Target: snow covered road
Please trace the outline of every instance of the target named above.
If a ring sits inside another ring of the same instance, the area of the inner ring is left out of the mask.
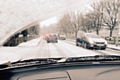
[[[0,47],[0,61],[1,63],[7,61],[13,61],[22,60],[34,58],[51,58],[66,57],[76,57],[87,56],[102,55],[120,55],[120,52],[118,51],[113,50],[109,49],[103,50],[91,50],[76,46],[74,45],[76,44],[70,43],[69,43],[63,40],[62,42],[62,40],[60,41],[59,39],[58,43],[48,43],[44,40],[43,39],[40,41],[41,42],[38,41],[41,39],[37,38],[40,39],[38,40],[37,41],[40,43],[36,45],[33,46],[33,43],[34,42],[36,44],[35,42],[37,42],[33,40],[33,42],[29,43],[31,42],[24,43],[27,45],[28,43],[29,45],[29,46],[27,46],[23,45],[25,46],[9,47]],[[32,46],[30,46],[30,45],[31,44]]]

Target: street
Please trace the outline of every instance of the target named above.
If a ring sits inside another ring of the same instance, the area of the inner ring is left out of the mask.
[[[59,40],[58,43],[48,43],[44,40],[42,39],[37,46],[25,46],[9,47],[1,47],[0,50],[1,56],[0,56],[2,60],[0,60],[0,61],[4,61],[8,60],[12,61],[23,60],[27,59],[40,58],[52,58],[67,57],[65,58],[70,57],[76,57],[87,56],[102,55],[120,55],[120,52],[116,50],[108,49],[108,48],[105,50],[91,50],[83,48],[79,46],[76,46],[75,43],[76,42],[64,40]]]
[[[120,53],[120,51],[107,48],[106,50],[97,50],[93,49],[95,50],[89,50],[92,51],[99,54],[104,55],[119,55]],[[74,40],[65,40],[64,42],[68,43],[75,46],[76,45]],[[81,48],[83,47],[78,46]],[[88,50],[88,49],[87,48],[87,50]]]

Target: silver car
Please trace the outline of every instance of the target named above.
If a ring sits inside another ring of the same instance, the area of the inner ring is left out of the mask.
[[[58,43],[58,39],[56,35],[49,35],[49,38],[47,39],[47,43],[53,42],[54,43]]]
[[[88,48],[97,49],[95,48],[105,50],[107,46],[107,41],[99,36],[95,34],[91,33],[81,33],[79,34],[78,35],[78,36],[76,40],[76,46],[79,46],[80,45],[84,47],[84,48]]]

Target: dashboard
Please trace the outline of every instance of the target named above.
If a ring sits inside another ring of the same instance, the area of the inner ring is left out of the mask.
[[[59,64],[44,65],[40,66],[40,65],[27,66],[21,67],[14,67],[10,69],[4,69],[0,70],[0,80],[120,80],[120,64],[93,64],[79,65],[79,63],[75,63],[77,64],[70,64],[62,65],[64,64],[57,65]]]

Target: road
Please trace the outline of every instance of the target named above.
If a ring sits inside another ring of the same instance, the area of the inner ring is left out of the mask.
[[[19,58],[21,60],[22,58],[22,60],[34,58],[51,58],[66,57],[76,57],[87,56],[102,55],[120,55],[120,51],[110,49],[102,50],[91,50],[76,46],[75,47],[75,43],[71,41],[61,40],[58,41],[58,43],[48,43],[44,40],[40,40],[42,41],[38,44],[40,45],[34,46],[32,46],[28,47],[30,46],[25,47],[27,46],[19,47],[1,47],[0,50],[0,54],[1,52],[0,56],[0,58],[1,56],[0,61],[8,59],[7,60],[15,59],[12,61],[16,61],[14,60]],[[5,56],[8,55],[7,57]],[[15,57],[14,55],[15,53]],[[16,57],[17,56],[19,57]]]
[[[106,50],[89,50],[99,54],[101,53],[101,55],[120,55],[120,51],[111,49],[110,48],[106,48]],[[75,46],[76,45],[74,40],[64,40],[64,42],[68,43]],[[78,46],[81,48],[83,47]],[[87,48],[87,50],[88,50],[88,49]]]

